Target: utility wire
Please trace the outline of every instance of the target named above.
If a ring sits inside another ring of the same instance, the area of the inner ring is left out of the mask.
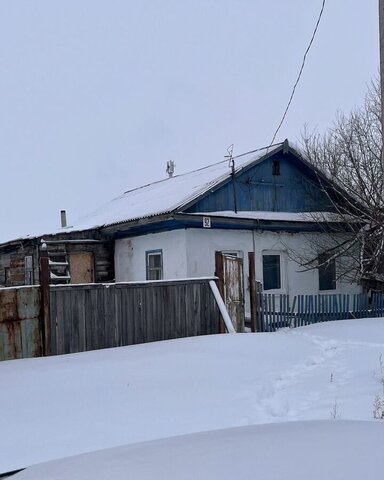
[[[321,20],[325,6],[326,0],[323,0],[321,8],[314,30],[307,48],[304,55],[299,73],[295,83],[292,90],[291,95],[283,115],[279,124],[276,130],[268,147],[264,147],[256,149],[234,156],[231,154],[225,157],[230,159],[232,161],[235,159],[263,150],[266,150],[267,155],[269,150],[272,146],[280,145],[280,143],[274,143],[277,135],[286,117],[294,96],[296,89],[301,78],[302,72],[303,72],[307,56],[311,48],[313,43]],[[233,152],[233,145],[231,145],[232,149]]]
[[[280,143],[272,144],[271,144],[267,147],[263,147],[246,152],[232,157],[230,158],[236,159],[250,154],[255,153],[262,150],[268,149],[274,146],[279,145],[280,145],[281,141]]]
[[[301,77],[305,64],[308,53],[312,45],[316,35],[323,13],[326,1],[327,0],[323,0],[322,5],[311,39],[307,48],[305,52],[300,70],[296,81],[293,87],[291,95],[281,120],[272,138],[270,147],[274,142],[276,137],[285,119],[293,99],[296,89]],[[267,150],[270,148],[269,146]]]

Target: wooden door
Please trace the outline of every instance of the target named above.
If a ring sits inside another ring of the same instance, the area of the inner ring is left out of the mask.
[[[234,327],[237,332],[244,332],[244,296],[243,273],[243,262],[242,258],[232,255],[220,252],[216,252],[216,274],[219,278],[219,285],[221,293],[229,315],[232,321]]]
[[[94,283],[94,257],[93,253],[89,252],[75,252],[70,254],[70,283],[76,284],[87,283]]]

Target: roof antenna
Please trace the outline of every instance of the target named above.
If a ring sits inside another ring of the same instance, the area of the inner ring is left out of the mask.
[[[175,170],[175,166],[176,166],[174,161],[172,160],[168,160],[166,166],[166,173],[168,174],[169,178],[172,178]]]
[[[232,172],[234,169],[234,160],[233,156],[234,144],[231,144],[227,149],[228,155],[224,155],[226,156],[223,158],[227,158],[229,161],[229,167],[232,167]]]
[[[236,186],[235,167],[235,163],[233,155],[234,145],[235,144],[231,144],[228,148],[227,150],[228,154],[223,158],[227,158],[229,161],[229,166],[231,169],[232,183],[233,187],[234,207],[234,212],[237,213],[237,201]]]

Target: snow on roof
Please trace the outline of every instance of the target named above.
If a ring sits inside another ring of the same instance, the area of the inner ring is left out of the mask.
[[[128,191],[76,222],[71,231],[105,226],[154,216],[171,212],[192,201],[208,190],[231,176],[228,159],[188,173],[175,176]],[[269,149],[263,148],[249,160],[242,163],[237,162],[236,173],[259,159],[267,153]],[[268,152],[273,154],[276,148]],[[278,144],[277,149],[282,148]]]
[[[56,235],[97,228],[174,212],[224,181],[230,177],[231,171],[228,160],[222,161],[190,172],[171,177],[130,190],[110,201],[91,213],[81,218],[70,227],[60,228],[53,231],[28,235],[12,240],[16,241],[41,237],[45,235]],[[209,215],[266,220],[304,221],[317,221],[313,215],[303,218],[303,213],[275,212],[241,212],[237,214],[233,212],[210,212]],[[236,158],[236,173],[266,156],[267,154],[271,155],[282,148],[283,142],[239,156],[242,158]],[[328,221],[336,221],[336,219],[328,219]],[[323,215],[321,220],[325,221]]]
[[[70,226],[63,228],[58,228],[52,231],[36,232],[20,236],[2,244],[29,239],[33,239],[49,235],[63,234],[106,226],[158,215],[170,212],[193,200],[210,188],[212,188],[230,176],[231,172],[227,159],[187,173],[178,175],[132,189],[113,199],[91,213],[79,219]],[[268,153],[272,153],[281,148],[282,142],[250,153],[258,152],[250,158],[247,153],[243,158],[249,158],[245,161],[236,160],[237,172],[246,166],[256,161]]]

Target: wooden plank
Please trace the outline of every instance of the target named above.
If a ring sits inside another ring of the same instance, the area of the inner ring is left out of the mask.
[[[184,332],[186,328],[185,322],[185,318],[183,317],[184,309],[183,311],[182,293],[183,295],[182,289],[180,285],[178,285],[177,288],[177,292],[175,296],[175,303],[174,301],[175,308],[174,312],[175,316],[174,318],[175,332],[175,338],[181,338],[182,334],[183,330]]]
[[[134,344],[145,343],[146,334],[144,320],[144,310],[145,306],[143,302],[143,288],[134,288],[134,308],[135,308],[133,320],[134,326],[135,327],[134,332]]]
[[[268,294],[268,323],[269,327],[268,331],[271,332],[275,331],[274,319],[272,313],[272,295],[270,294]]]
[[[69,343],[70,347],[68,353],[75,353],[79,352],[79,315],[81,300],[82,291],[80,290],[70,289],[70,304],[68,309],[69,315],[70,337],[70,341]]]
[[[126,345],[133,345],[134,343],[135,322],[134,315],[135,308],[134,301],[134,288],[130,288],[126,287],[124,291],[124,305],[125,319],[123,319],[125,326]]]
[[[208,315],[206,319],[204,319],[201,313],[201,301],[206,295],[208,284],[206,284],[204,289],[204,284],[200,283],[196,284],[186,285],[189,290],[189,295],[187,301],[189,301],[189,307],[187,307],[187,315],[189,311],[191,317],[189,321],[191,321],[193,326],[192,333],[193,336],[197,336],[202,334],[202,328],[204,320],[207,326],[206,332],[209,334],[213,333],[214,329],[213,325],[214,323],[214,319],[211,315],[211,308],[210,301],[209,297],[204,298],[204,301],[207,302],[207,309]]]
[[[122,303],[121,299],[122,297],[121,293],[122,289],[117,286],[116,287],[114,291],[115,295],[114,296],[115,308],[114,306],[115,313],[115,317],[116,339],[116,346],[122,346],[123,344],[122,329]]]
[[[87,291],[82,289],[78,291],[77,295],[79,296],[77,303],[78,312],[77,317],[78,324],[77,328],[78,338],[78,342],[77,346],[79,352],[86,350],[86,297]]]
[[[57,313],[57,293],[55,290],[51,289],[50,294],[50,300],[51,310],[50,319],[51,327],[50,325],[51,333],[51,354],[56,356],[57,352],[57,337],[56,333]]]
[[[143,313],[144,311],[143,320],[145,327],[145,342],[152,342],[158,340],[157,327],[156,320],[156,313],[154,309],[154,305],[153,301],[154,297],[154,291],[156,290],[156,286],[149,286],[143,289],[143,298],[144,306]]]
[[[164,288],[163,285],[160,289],[159,287],[154,288],[153,293],[154,308],[156,313],[155,325],[156,329],[156,338],[159,340],[165,340],[165,324],[167,320],[166,306],[163,300],[163,292]]]
[[[308,321],[307,323],[311,324],[313,323],[314,315],[314,308],[313,299],[313,295],[309,295],[308,298]]]
[[[97,335],[98,315],[97,304],[97,300],[98,292],[96,288],[88,290],[87,301],[87,305],[86,328],[86,336],[87,350],[93,350],[97,348],[97,341],[96,339]]]
[[[222,252],[216,250],[215,255],[215,275],[218,279],[218,288],[220,292],[221,296],[225,303],[224,281],[224,272],[223,257]],[[221,323],[220,328],[221,333],[225,333],[225,325],[223,319],[221,319]]]
[[[104,288],[104,309],[105,333],[104,346],[108,348],[115,347],[118,345],[117,336],[117,321],[115,307],[115,292],[116,290],[114,285],[112,285]]]
[[[194,309],[195,307],[193,297],[193,290],[194,284],[184,284],[185,306],[184,314],[185,316],[185,320],[186,336],[195,336],[195,320]]]
[[[262,311],[264,326],[264,332],[268,332],[269,331],[269,327],[268,308],[268,296],[267,294],[263,294],[262,297]]]
[[[57,306],[56,310],[57,314],[56,319],[56,338],[57,336],[56,350],[57,354],[65,354],[64,343],[65,330],[64,326],[65,318],[64,320],[65,304],[65,291],[63,291],[58,295],[57,302]]]

